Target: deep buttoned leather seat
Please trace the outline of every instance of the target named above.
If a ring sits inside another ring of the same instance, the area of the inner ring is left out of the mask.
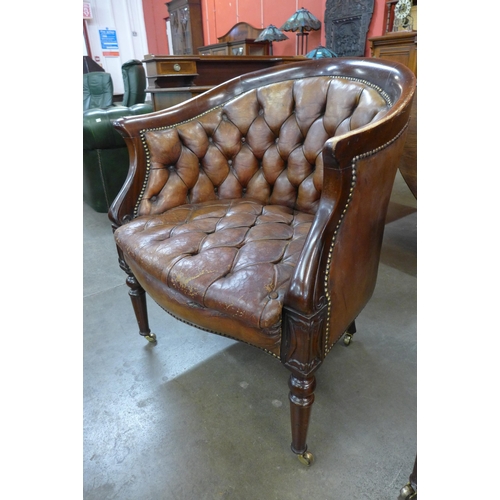
[[[231,337],[246,341],[251,338],[251,343],[279,356],[281,336],[281,312],[284,294],[303,247],[313,219],[312,214],[306,214],[278,205],[265,205],[253,200],[237,199],[233,200],[218,200],[174,208],[160,215],[138,218],[125,226],[117,235],[117,242],[126,254],[129,265],[140,275],[147,276],[152,286],[150,293],[173,312],[182,307],[194,309],[198,314],[209,315],[203,326],[212,329],[215,316],[223,333]]]

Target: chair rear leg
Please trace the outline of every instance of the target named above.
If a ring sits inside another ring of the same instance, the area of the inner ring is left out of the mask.
[[[356,328],[355,321],[353,321],[348,327],[344,336],[343,343],[347,346],[350,344],[353,336],[356,332]]]
[[[290,394],[289,392],[292,437],[291,450],[298,455],[299,460],[304,464],[310,466],[314,460],[312,453],[308,452],[306,440],[311,411],[314,400],[314,391],[316,384],[316,380],[314,375],[307,377],[296,376],[293,372],[289,380]]]

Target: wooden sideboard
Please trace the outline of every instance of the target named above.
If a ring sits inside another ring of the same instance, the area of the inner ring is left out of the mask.
[[[398,62],[403,64],[412,70],[417,77],[417,31],[410,32],[392,32],[382,36],[374,37],[369,39],[372,57],[376,57]],[[412,194],[417,198],[417,91],[415,94],[412,105],[411,115],[405,147],[399,169]]]
[[[146,92],[151,94],[155,111],[167,108],[200,94],[228,80],[246,73],[258,70],[301,60],[305,60],[305,56],[175,56],[166,56],[146,55],[144,61],[146,71],[147,85]]]
[[[402,32],[391,32],[381,36],[369,38],[371,54],[372,57],[381,58],[402,63],[413,71],[417,77],[417,31]]]

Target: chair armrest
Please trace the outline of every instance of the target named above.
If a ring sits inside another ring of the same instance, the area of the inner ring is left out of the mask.
[[[92,149],[105,149],[119,147],[124,145],[124,141],[121,135],[113,128],[113,121],[122,116],[128,115],[128,108],[122,107],[111,107],[106,109],[98,108],[90,109],[83,112],[83,149],[91,150]]]
[[[154,111],[153,105],[149,102],[144,102],[146,103],[140,103],[134,104],[128,107],[129,111],[129,115],[127,116],[134,116],[146,114],[151,113]]]
[[[313,314],[326,305],[336,314],[340,314],[345,319],[335,321],[342,328],[346,328],[356,317],[370,298],[375,284],[386,213],[395,174],[404,145],[413,92],[407,92],[387,114],[378,121],[344,135],[329,139],[323,149],[323,188],[319,206],[284,301],[284,307],[307,316]],[[347,267],[351,269],[349,276],[357,277],[359,282],[343,283]],[[338,296],[336,286],[342,282],[342,294],[348,288],[351,292],[342,297]],[[337,252],[335,247],[342,247],[342,252]],[[389,170],[384,166],[388,163],[392,164]],[[370,211],[371,206],[377,206],[376,210]],[[386,175],[393,176],[389,181]]]
[[[289,287],[284,299],[284,307],[298,311],[304,315],[311,315],[325,304],[324,295],[322,291],[328,253],[333,237],[335,221],[341,221],[341,216],[348,199],[352,180],[352,168],[348,167],[341,168],[332,155],[327,156],[330,148],[325,147],[323,151],[324,166],[323,177],[323,189],[319,205],[312,225],[310,229],[297,266],[291,279]],[[329,146],[334,148],[338,139],[332,139]]]
[[[121,117],[138,115],[148,113],[152,111],[152,106],[148,104],[137,104],[130,107],[118,106],[114,106],[107,108],[95,108],[87,110],[83,112],[83,149],[91,150],[92,149],[106,149],[119,147],[125,145],[124,139],[114,127],[112,122]]]

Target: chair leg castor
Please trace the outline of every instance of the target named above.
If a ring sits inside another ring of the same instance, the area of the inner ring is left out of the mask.
[[[412,483],[407,483],[400,491],[400,500],[416,500],[417,498],[417,493],[413,488],[411,484]]]
[[[312,465],[314,461],[314,457],[312,453],[308,451],[303,452],[305,453],[299,454],[297,455],[300,462],[305,465],[307,466],[311,466]]]
[[[345,346],[346,344],[346,346],[350,345],[353,335],[350,333],[346,333],[343,340]]]
[[[150,333],[150,334],[144,336],[147,341],[148,339],[148,342],[155,343],[157,342],[157,339],[155,334],[154,333]]]

